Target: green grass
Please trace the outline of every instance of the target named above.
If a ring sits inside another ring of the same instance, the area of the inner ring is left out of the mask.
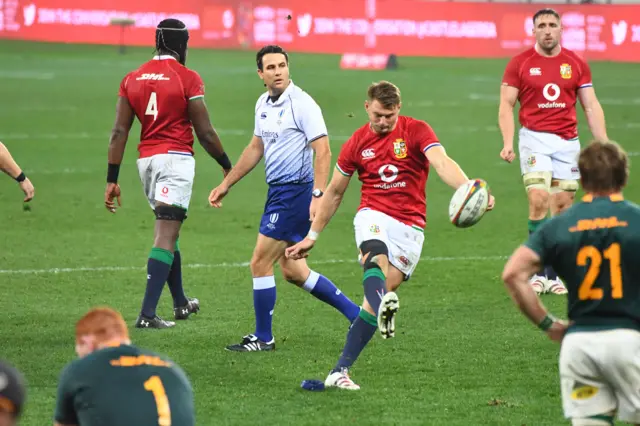
[[[306,393],[298,387],[303,378],[324,378],[341,352],[348,324],[337,312],[278,278],[278,299],[273,325],[279,348],[275,353],[237,354],[222,349],[253,330],[251,278],[248,267],[236,265],[250,259],[266,194],[262,165],[232,189],[221,211],[207,207],[208,192],[222,180],[218,165],[197,145],[197,172],[190,214],[181,235],[186,290],[201,299],[203,310],[196,318],[164,332],[131,330],[134,342],[167,354],[185,368],[196,390],[198,425],[247,424],[247,417],[262,424],[563,425],[557,368],[559,348],[518,314],[499,279],[504,259],[526,236],[526,200],[517,165],[505,165],[499,158],[501,139],[497,127],[497,95],[505,60],[401,58],[399,71],[339,71],[339,56],[293,54],[291,62],[293,80],[312,95],[324,110],[335,158],[346,138],[367,120],[362,105],[369,82],[388,78],[403,90],[403,113],[429,121],[452,157],[472,176],[487,179],[497,200],[496,210],[471,229],[457,230],[447,222],[447,206],[452,193],[433,173],[428,185],[428,223],[422,260],[412,280],[402,286],[397,338],[385,342],[377,336],[353,369],[353,378],[363,389],[355,393]],[[58,373],[74,355],[74,321],[95,304],[108,304],[120,310],[130,325],[135,319],[144,290],[146,258],[152,243],[153,217],[144,198],[135,166],[138,125],[134,126],[121,175],[124,206],[113,216],[103,208],[108,136],[113,120],[118,85],[124,74],[150,57],[152,49],[132,49],[122,57],[115,48],[0,42],[2,101],[0,105],[0,136],[37,187],[31,211],[23,211],[18,187],[9,179],[0,179],[0,217],[2,221],[0,260],[0,295],[5,316],[0,332],[0,355],[23,370],[29,380],[29,399],[23,425],[51,424]],[[192,50],[188,63],[204,77],[212,120],[234,162],[251,136],[255,101],[264,88],[254,71],[254,53]],[[605,109],[610,137],[621,142],[632,155],[640,152],[637,83],[640,65],[593,63],[594,84]],[[352,233],[352,220],[358,201],[359,183],[354,181],[341,207],[310,257],[312,267],[331,278],[354,301],[362,298],[361,280]],[[565,315],[564,297],[544,296],[544,301],[557,315]],[[626,195],[631,201],[640,198],[640,186],[633,174]],[[171,301],[167,290],[159,308],[160,315],[171,316]],[[591,138],[580,112],[582,140]],[[77,269],[116,266],[126,269],[94,271]],[[59,272],[27,272],[71,267]]]

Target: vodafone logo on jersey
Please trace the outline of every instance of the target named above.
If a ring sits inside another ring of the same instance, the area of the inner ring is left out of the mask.
[[[397,167],[391,164],[387,164],[380,167],[378,171],[379,175],[381,179],[384,183],[374,185],[374,188],[388,190],[386,189],[401,188],[405,188],[407,185],[405,181],[395,182],[398,176],[399,170]]]
[[[566,108],[566,103],[562,102],[554,102],[559,98],[561,94],[561,90],[558,85],[553,83],[548,83],[543,89],[543,97],[549,102],[543,103],[539,103],[537,107],[542,109],[559,108]]]

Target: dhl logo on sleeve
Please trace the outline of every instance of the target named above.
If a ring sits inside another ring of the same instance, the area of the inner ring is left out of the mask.
[[[120,358],[116,359],[110,361],[111,366],[122,367],[134,367],[136,366],[147,365],[165,367],[171,367],[172,364],[156,356],[142,355],[138,356],[121,356]]]
[[[576,225],[569,228],[569,232],[579,232],[600,229],[606,229],[622,227],[627,227],[628,223],[625,221],[619,221],[617,217],[613,216],[607,218],[583,219],[578,221]]]

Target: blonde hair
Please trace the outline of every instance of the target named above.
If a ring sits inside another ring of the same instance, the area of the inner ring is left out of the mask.
[[[629,163],[627,154],[618,143],[611,141],[606,142],[600,141],[593,141],[581,151],[579,158],[578,164],[581,176],[581,183],[585,191],[592,193],[604,193],[619,192],[626,185],[629,173]]]
[[[368,97],[370,101],[377,100],[385,109],[391,109],[397,106],[401,103],[401,96],[400,89],[392,83],[387,81],[380,81],[369,86],[368,91]]]

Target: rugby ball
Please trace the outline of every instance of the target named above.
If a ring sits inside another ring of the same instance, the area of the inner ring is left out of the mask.
[[[459,228],[467,228],[479,222],[487,210],[489,199],[489,193],[487,183],[481,179],[472,179],[459,187],[455,192],[450,202],[449,209],[449,218],[452,224]]]

